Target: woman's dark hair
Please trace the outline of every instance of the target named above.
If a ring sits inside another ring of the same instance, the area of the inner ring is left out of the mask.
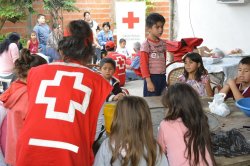
[[[102,24],[102,28],[104,28],[105,25],[109,27],[110,30],[111,27],[109,22],[105,22]]]
[[[10,33],[7,37],[0,45],[0,53],[1,55],[4,51],[8,51],[9,47],[9,45],[12,43],[16,43],[17,45],[17,43],[20,39],[20,35],[18,33],[14,32],[12,33]]]
[[[190,60],[200,64],[200,65],[197,70],[195,74],[195,80],[197,81],[201,81],[201,76],[207,74],[207,71],[204,66],[203,63],[202,59],[200,54],[194,52],[190,52],[190,53],[185,54],[183,60],[184,64],[186,59],[187,58],[191,59]],[[186,80],[188,79],[188,73],[184,67],[184,74],[183,74]]]
[[[90,16],[90,12],[89,11],[85,11],[83,14],[84,18],[86,15],[87,14],[89,14]]]
[[[14,72],[18,78],[26,78],[29,70],[33,67],[35,67],[43,64],[47,64],[47,61],[45,59],[38,55],[34,54],[31,55],[29,50],[25,48],[24,47],[21,51],[20,56],[15,62]]]
[[[102,68],[104,64],[108,63],[112,65],[115,70],[116,68],[116,62],[111,58],[103,58],[100,62],[100,68]]]
[[[162,97],[162,103],[165,107],[169,109],[165,118],[165,120],[175,120],[181,117],[183,124],[187,127],[187,131],[184,135],[184,141],[186,145],[186,150],[188,155],[187,157],[189,161],[189,165],[193,166],[194,165],[199,165],[199,162],[203,160],[208,166],[208,162],[206,158],[206,148],[214,165],[215,163],[214,158],[211,147],[211,141],[208,123],[208,119],[203,110],[201,102],[197,93],[190,85],[183,83],[177,83],[172,85],[171,85]],[[185,99],[182,97],[185,96]],[[201,154],[201,159],[200,157]]]
[[[120,159],[123,166],[132,165],[134,166],[139,165],[141,158],[144,158],[147,163],[147,166],[152,166],[156,165],[157,158],[157,154],[162,154],[160,148],[157,148],[157,142],[153,135],[153,128],[151,116],[149,107],[147,103],[143,98],[135,96],[125,96],[124,98],[118,101],[116,107],[113,120],[111,127],[111,130],[109,146],[112,150],[112,157],[110,163],[111,166],[115,161]],[[124,158],[120,158],[120,152],[122,148],[126,151],[126,155]],[[115,144],[115,148],[113,145],[111,144]]]
[[[90,28],[88,23],[82,20],[74,20],[70,22],[68,27],[69,29],[70,36],[66,37],[64,37],[60,42],[59,40],[58,48],[63,54],[63,59],[66,63],[67,62],[71,60],[76,60],[84,64],[88,63],[94,53],[92,45],[93,41],[93,38],[92,31]]]
[[[158,13],[151,13],[151,14],[147,16],[146,21],[146,27],[148,28],[152,28],[153,25],[157,24],[157,22],[159,22],[163,23],[164,26],[165,22],[165,18],[161,15]]]

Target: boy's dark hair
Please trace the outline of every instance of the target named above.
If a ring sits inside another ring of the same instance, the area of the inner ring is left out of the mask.
[[[105,25],[109,27],[110,30],[111,27],[109,22],[105,22],[102,24],[102,28],[104,28]]]
[[[90,12],[89,11],[85,11],[83,14],[84,18],[86,15],[87,14],[89,14],[90,16]]]
[[[116,69],[116,62],[111,58],[103,58],[100,62],[100,68],[102,68],[104,64],[109,63],[113,66],[114,69]]]
[[[88,63],[91,58],[93,54],[93,49],[92,45],[93,41],[92,32],[88,23],[82,20],[74,20],[69,23],[69,31],[71,35],[72,36],[64,37],[60,42],[59,40],[58,49],[62,52],[64,57],[63,59],[64,61],[75,60],[79,61],[83,64],[84,64]]]
[[[43,14],[38,14],[37,17],[37,19],[41,19],[39,18],[43,16],[44,17],[47,17]]]
[[[123,38],[122,37],[119,41],[120,44],[124,42],[125,42],[127,41]]]
[[[161,15],[158,13],[151,13],[151,14],[147,16],[146,21],[146,27],[150,28],[158,22],[163,22],[161,23],[165,24],[165,18]]]
[[[242,58],[239,63],[240,64],[250,65],[250,56],[249,56]]]

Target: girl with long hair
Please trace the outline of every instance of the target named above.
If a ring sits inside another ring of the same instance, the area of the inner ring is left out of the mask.
[[[18,47],[19,43],[18,43],[20,39],[20,35],[18,33],[14,32],[12,33],[10,33],[5,40],[1,43],[0,44],[0,78],[14,80],[14,76],[15,77],[13,73],[14,63],[19,57],[19,51]],[[6,82],[2,82],[3,88],[3,90],[6,90],[8,88],[8,84]]]
[[[178,166],[180,165],[185,166],[208,166],[215,165],[215,161],[212,153],[210,135],[208,123],[208,119],[203,110],[202,105],[200,101],[197,93],[190,85],[182,83],[177,83],[170,86],[167,90],[162,97],[162,103],[168,110],[166,116],[160,125],[158,136],[158,141],[167,157],[169,161],[169,165]]]
[[[179,80],[180,82],[184,82],[190,85],[198,92],[199,96],[208,96],[212,97],[213,95],[212,89],[210,83],[210,79],[206,70],[203,64],[202,58],[201,58],[200,54],[193,52],[192,52],[185,54],[183,58],[184,66],[184,72],[180,77],[179,75]]]
[[[102,144],[95,158],[95,162],[94,166],[107,166],[111,165],[120,166],[156,166],[167,166],[168,164],[166,157],[162,153],[162,152],[153,135],[153,130],[151,116],[148,104],[146,102],[143,98],[134,96],[125,96],[124,98],[118,101],[116,107],[112,124],[111,129],[111,133],[109,137]]]

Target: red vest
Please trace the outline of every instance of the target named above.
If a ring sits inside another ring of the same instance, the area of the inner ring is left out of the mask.
[[[107,56],[108,57],[113,59],[116,63],[116,70],[114,74],[114,78],[115,76],[120,82],[120,86],[124,86],[126,79],[126,56],[118,53],[116,52],[109,52]]]
[[[46,165],[89,166],[93,164],[94,156],[92,150],[92,144],[93,144],[96,131],[97,121],[99,112],[106,98],[112,89],[108,82],[102,78],[103,77],[87,68],[77,64],[71,63],[56,62],[51,64],[39,66],[31,69],[29,73],[27,81],[29,102],[28,100],[28,112],[23,129],[20,134],[17,145],[17,166],[40,165]]]

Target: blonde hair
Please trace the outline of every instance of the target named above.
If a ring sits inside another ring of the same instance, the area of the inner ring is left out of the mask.
[[[109,145],[112,150],[112,157],[110,162],[111,166],[115,161],[120,159],[120,152],[123,148],[126,152],[126,156],[121,159],[122,166],[128,165],[129,163],[132,165],[138,165],[142,157],[146,160],[148,166],[154,166],[156,163],[157,153],[157,149],[159,149],[159,154],[161,154],[160,148],[157,148],[157,143],[153,135],[153,130],[151,116],[148,104],[146,102],[143,98],[134,96],[125,96],[122,100],[118,101],[115,112],[113,122],[111,128],[110,141]],[[113,144],[117,145],[113,147],[111,144]]]

